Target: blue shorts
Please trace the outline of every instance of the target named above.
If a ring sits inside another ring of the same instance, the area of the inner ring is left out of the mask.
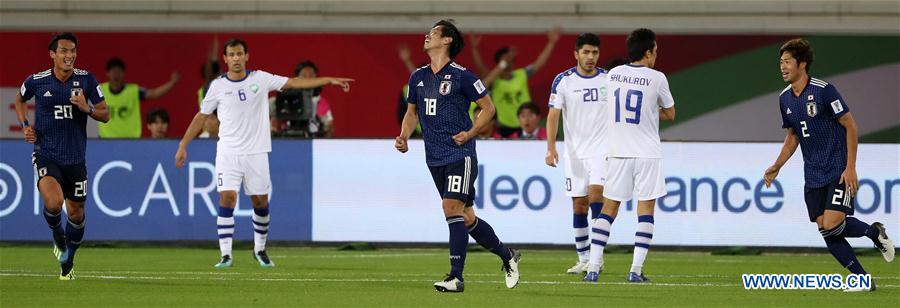
[[[467,157],[447,165],[430,167],[429,168],[438,192],[442,199],[452,199],[459,200],[465,203],[466,207],[470,207],[474,204],[475,194],[475,180],[478,174],[478,165],[476,157]]]
[[[32,161],[39,183],[44,177],[49,176],[56,180],[63,192],[65,199],[77,202],[85,202],[87,194],[87,175],[86,166],[84,163],[73,165],[60,165],[53,161],[37,153],[33,153],[32,157]]]
[[[833,210],[842,212],[851,217],[854,213],[855,198],[851,197],[846,194],[845,183],[838,183],[840,178],[823,187],[817,188],[813,188],[805,187],[805,200],[807,207],[810,221],[815,222],[817,217],[823,215],[825,210]]]

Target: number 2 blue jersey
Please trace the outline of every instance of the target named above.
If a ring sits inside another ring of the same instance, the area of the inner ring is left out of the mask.
[[[468,113],[470,102],[475,101],[487,95],[486,90],[482,83],[471,71],[451,61],[436,73],[432,73],[430,66],[425,66],[415,71],[410,77],[407,103],[416,105],[416,112],[422,127],[426,153],[426,162],[428,166],[443,166],[462,159],[467,156],[476,157],[474,137],[460,147],[453,141],[453,136],[461,132],[471,129],[473,124]]]
[[[24,102],[35,97],[35,119],[34,128],[37,134],[34,151],[39,154],[52,160],[61,165],[72,165],[84,163],[85,159],[87,113],[81,111],[78,107],[71,103],[70,99],[74,92],[80,92],[90,104],[98,104],[104,100],[96,78],[90,72],[76,68],[69,79],[61,82],[53,73],[52,69],[29,75],[21,86],[20,93]]]
[[[799,139],[804,163],[805,186],[812,188],[823,187],[838,179],[846,167],[847,159],[846,129],[838,122],[839,118],[849,112],[848,107],[834,86],[816,78],[810,78],[801,95],[795,96],[790,86],[781,91],[780,99],[780,110],[783,122],[783,128],[792,128]]]

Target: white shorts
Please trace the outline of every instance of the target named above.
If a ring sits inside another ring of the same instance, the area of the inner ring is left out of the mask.
[[[570,197],[584,197],[588,195],[588,185],[604,185],[605,181],[606,169],[607,162],[605,157],[597,156],[593,158],[579,159],[569,158],[565,159],[566,195]]]
[[[268,153],[256,153],[258,154],[240,155],[217,154],[215,166],[217,177],[217,192],[234,191],[239,192],[242,182],[246,195],[265,195],[269,194],[271,183],[268,159]]]
[[[664,178],[662,174],[662,159],[646,158],[622,158],[610,157],[608,160],[608,167],[607,182],[604,188],[604,197],[613,200],[623,202],[631,200],[634,195],[639,201],[654,200],[664,196],[667,194]]]

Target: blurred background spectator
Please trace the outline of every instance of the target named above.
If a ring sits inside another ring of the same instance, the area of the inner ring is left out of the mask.
[[[173,88],[180,78],[178,73],[173,71],[168,82],[156,88],[146,89],[135,83],[126,83],[126,64],[121,58],[113,57],[106,62],[106,73],[108,80],[100,85],[103,95],[109,109],[110,120],[106,123],[98,122],[98,130],[100,138],[141,138],[141,102],[148,99],[158,99],[167,93]]]
[[[150,133],[150,138],[155,139],[168,138],[168,129],[170,121],[168,112],[162,108],[154,108],[147,113],[146,119],[146,123],[147,128]]]
[[[520,129],[509,136],[510,139],[519,139],[544,140],[547,138],[546,129],[540,124],[541,120],[540,110],[537,105],[531,103],[527,103],[520,106],[517,111],[518,121],[520,125]]]

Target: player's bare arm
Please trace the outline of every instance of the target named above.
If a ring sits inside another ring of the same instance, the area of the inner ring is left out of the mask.
[[[201,131],[205,122],[209,115],[204,113],[198,112],[192,120],[183,137],[179,144],[175,157],[175,163],[177,168],[182,168],[187,158],[187,154],[186,147]]]
[[[549,166],[556,167],[559,159],[557,150],[556,149],[556,142],[558,131],[558,126],[561,110],[556,108],[549,108],[546,124],[547,136],[547,153],[545,159],[545,163]]]
[[[350,78],[334,77],[302,78],[295,77],[288,80],[282,88],[282,90],[289,89],[305,89],[316,88],[328,85],[340,86],[344,92],[350,92],[350,85],[349,83],[355,80]]]
[[[15,108],[17,116],[18,121],[22,124],[22,128],[24,140],[29,143],[36,143],[36,133],[33,127],[27,123],[27,108],[22,98],[20,93],[16,93]]]
[[[849,112],[839,118],[838,121],[846,130],[847,158],[847,165],[841,176],[840,182],[845,184],[847,192],[850,196],[854,196],[859,186],[856,170],[856,162],[858,142],[858,133],[856,123],[851,113]]]
[[[665,121],[674,121],[675,119],[676,111],[674,105],[673,107],[667,108],[660,108],[659,119]]]
[[[461,132],[452,137],[457,145],[462,145],[478,134],[476,133],[489,124],[495,113],[495,108],[490,97],[486,95],[475,102],[482,110],[476,117],[472,127],[470,130]]]
[[[408,140],[409,138],[415,130],[415,129],[418,124],[418,116],[416,113],[416,104],[407,104],[407,110],[404,116],[403,121],[401,127],[401,131],[400,135],[396,137],[395,142],[395,148],[400,152],[405,154],[408,150]]]
[[[796,150],[799,144],[799,139],[792,128],[787,128],[786,136],[781,151],[774,164],[765,170],[764,179],[767,188],[769,187],[777,176],[781,168],[790,158]]]
[[[98,121],[105,123],[109,121],[109,114],[107,106],[104,100],[96,104],[91,105],[87,103],[85,96],[81,92],[77,92],[80,94],[75,95],[70,98],[70,102],[83,112],[88,114],[92,118]]]

